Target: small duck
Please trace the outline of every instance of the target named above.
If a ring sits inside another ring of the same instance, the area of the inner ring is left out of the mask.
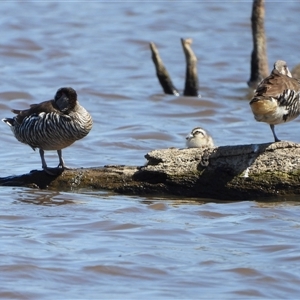
[[[1,120],[10,127],[17,140],[32,147],[34,151],[38,147],[42,163],[42,169],[50,175],[59,175],[64,169],[68,169],[66,166],[62,156],[62,149],[66,148],[78,140],[83,138],[90,132],[93,123],[91,115],[87,112],[85,108],[81,106],[77,100],[77,93],[72,87],[62,87],[56,93],[54,99],[31,105],[29,109],[23,110],[11,110],[17,115],[12,118],[5,118]],[[44,150],[56,150],[59,158],[59,163],[57,168],[48,168],[44,156]]]
[[[289,70],[285,61],[279,60],[275,62],[274,67],[270,75],[263,80],[261,82],[258,86],[250,103],[251,108],[255,119],[260,122],[265,122],[269,124],[275,140],[275,142],[280,141],[275,133],[275,125],[290,121],[296,118],[300,113],[300,83],[297,79],[293,78]]]
[[[210,148],[214,147],[214,143],[212,138],[204,129],[200,127],[195,127],[191,132],[191,133],[186,136],[186,144],[187,148],[199,148],[206,147]]]

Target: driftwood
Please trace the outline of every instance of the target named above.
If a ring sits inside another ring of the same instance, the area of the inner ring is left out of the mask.
[[[253,49],[251,53],[250,74],[250,78],[247,83],[250,88],[255,89],[262,79],[266,78],[269,74],[266,37],[264,24],[265,14],[265,0],[253,0],[251,19],[251,23],[253,44]],[[197,59],[190,46],[193,40],[189,39],[181,39],[182,44],[186,59],[186,74],[185,85],[183,95],[186,96],[199,96],[199,81],[197,73]],[[173,84],[171,78],[160,57],[157,49],[154,43],[150,43],[150,47],[152,54],[152,58],[155,66],[158,79],[165,93],[168,94],[179,95],[178,91]],[[300,79],[300,64],[297,64],[291,71],[293,77]]]
[[[251,69],[250,78],[248,82],[249,87],[256,88],[259,82],[263,79],[269,75],[268,62],[267,55],[266,38],[264,26],[265,9],[264,4],[264,0],[253,0],[252,14],[251,19],[252,28],[253,46],[253,50],[251,56]]]
[[[224,200],[251,200],[263,197],[270,197],[300,194],[300,144],[288,142],[278,142],[276,143],[243,145],[235,146],[224,146],[216,148],[168,149],[152,151],[146,155],[147,163],[143,166],[126,166],[118,165],[84,169],[66,170],[60,175],[55,177],[48,175],[43,171],[34,171],[23,175],[0,178],[0,186],[22,186],[44,188],[66,191],[82,188],[100,190],[108,190],[123,194],[138,195],[169,195],[185,197],[210,198]]]
[[[199,96],[198,92],[199,88],[199,81],[197,71],[197,59],[191,47],[192,41],[192,39],[181,39],[182,46],[185,54],[186,60],[186,77],[185,82],[184,93],[182,93],[186,96]]]
[[[267,52],[267,46],[265,30],[264,26],[265,8],[264,4],[265,0],[253,0],[252,13],[251,20],[252,28],[253,46],[253,50],[251,56],[251,71],[250,78],[248,82],[249,87],[256,88],[259,82],[263,79],[269,75],[268,61]],[[295,78],[300,79],[300,64],[296,64],[291,71],[292,76]]]
[[[156,74],[159,81],[163,89],[165,94],[170,94],[174,95],[179,96],[179,93],[175,86],[174,86],[170,76],[166,68],[163,63],[162,59],[160,58],[158,50],[155,44],[154,43],[150,43],[150,47],[152,55],[152,59],[154,63],[156,70]]]
[[[184,96],[194,96],[199,97],[198,89],[199,91],[199,81],[197,71],[197,59],[191,47],[192,39],[181,39],[183,50],[185,54],[186,60],[186,74],[185,85],[183,93]],[[180,95],[178,89],[174,86],[170,76],[166,68],[163,63],[156,46],[153,42],[149,44],[152,55],[152,59],[155,66],[156,72],[157,77],[163,89],[165,94],[170,94],[178,96]]]

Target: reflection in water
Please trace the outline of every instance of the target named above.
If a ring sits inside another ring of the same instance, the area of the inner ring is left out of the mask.
[[[273,208],[280,207],[298,206],[300,205],[300,196],[294,195],[290,195],[286,197],[277,198],[279,197],[271,197],[264,199],[265,198],[261,198],[257,201],[257,205],[262,208],[264,207],[268,208],[275,207]]]
[[[49,206],[53,206],[71,204],[76,204],[76,201],[73,200],[74,197],[66,193],[66,194],[54,191],[45,190],[25,189],[16,193],[15,198],[18,201],[25,203],[38,205]]]

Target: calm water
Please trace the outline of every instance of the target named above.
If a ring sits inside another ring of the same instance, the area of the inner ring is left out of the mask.
[[[203,126],[212,134],[217,145],[229,145],[270,142],[273,138],[268,125],[255,122],[249,107],[247,82],[249,78],[252,41],[250,26],[251,3],[166,1],[156,2],[67,2],[2,2],[0,6],[1,20],[0,68],[1,80],[0,100],[1,118],[11,116],[10,108],[25,108],[30,104],[50,99],[61,86],[71,86],[76,89],[81,103],[90,111],[94,119],[94,128],[87,137],[62,152],[66,162],[71,167],[101,166],[107,164],[143,165],[145,161],[144,156],[149,150],[171,147],[184,147],[185,135],[195,126]],[[246,199],[242,202],[220,203],[206,199],[172,199],[131,197],[102,192],[82,191],[67,193],[19,188],[1,187],[0,192],[0,225],[1,229],[0,264],[0,298],[7,299],[142,299],[194,299],[215,297],[224,299],[269,298],[293,299],[299,296],[300,288],[300,220],[300,198],[259,201],[264,199]],[[300,4],[296,2],[274,3],[268,2],[266,8],[269,66],[277,59],[285,59],[291,68],[300,62],[298,41]],[[148,42],[155,42],[176,87],[181,90],[184,86],[185,60],[179,38],[193,38],[193,49],[197,55],[201,92],[201,99],[164,95],[156,77]],[[39,155],[30,148],[17,142],[4,122],[0,127],[2,142],[0,150],[1,176],[24,173],[41,167]],[[277,127],[278,136],[283,139],[299,142],[299,120]],[[57,154],[50,152],[45,155],[49,166],[57,165]]]

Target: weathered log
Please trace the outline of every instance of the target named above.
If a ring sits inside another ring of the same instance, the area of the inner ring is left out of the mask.
[[[165,94],[170,94],[174,95],[179,96],[179,92],[178,91],[175,87],[167,70],[163,63],[163,62],[159,55],[157,48],[154,43],[150,43],[150,47],[152,55],[152,59],[154,63],[157,77],[163,89]]]
[[[100,190],[108,190],[123,194],[140,195],[172,195],[184,197],[210,198],[226,200],[249,200],[264,197],[271,197],[300,194],[300,144],[288,142],[277,142],[277,143],[225,146],[214,148],[171,149],[155,150],[145,155],[147,162],[145,166],[107,166],[96,168],[66,170],[60,175],[55,177],[47,174],[43,171],[33,171],[29,174],[0,178],[0,186],[25,186],[68,191],[81,188]]]
[[[253,0],[252,14],[251,18],[252,30],[253,44],[253,48],[251,56],[251,69],[250,78],[248,82],[248,86],[252,88],[256,88],[259,82],[263,79],[269,75],[268,63],[266,42],[266,38],[264,26],[264,19],[265,13],[264,0]]]
[[[185,82],[184,93],[183,91],[184,96],[194,96],[198,97],[199,95],[198,90],[199,92],[199,82],[197,68],[197,58],[193,51],[191,47],[192,41],[192,39],[183,39],[182,37],[181,41],[183,49],[185,54],[186,60],[186,73]]]

